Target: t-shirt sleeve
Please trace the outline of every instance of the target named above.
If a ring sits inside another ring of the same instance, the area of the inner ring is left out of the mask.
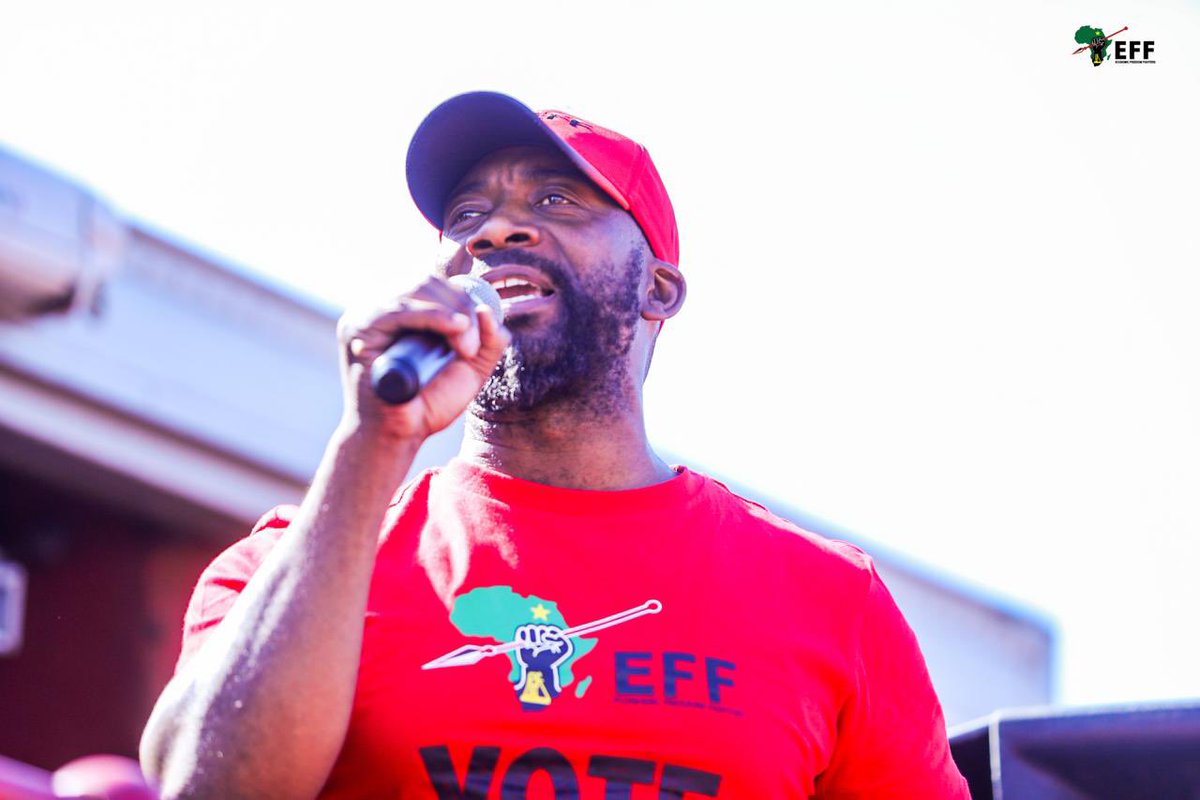
[[[837,743],[829,766],[817,780],[817,797],[823,800],[877,800],[922,798],[926,800],[969,800],[969,789],[951,757],[943,714],[915,636],[871,563],[870,581],[854,649],[850,652],[851,692],[839,715]]]
[[[196,653],[227,614],[239,595],[298,511],[297,506],[284,506],[273,508],[257,522],[250,535],[233,544],[214,559],[202,573],[194,589],[184,616],[181,652],[175,668],[177,675]]]

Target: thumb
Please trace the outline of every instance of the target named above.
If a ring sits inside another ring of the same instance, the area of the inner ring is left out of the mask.
[[[511,342],[511,333],[499,321],[491,308],[485,304],[478,304],[475,308],[480,338],[480,345],[476,360],[487,365],[488,375],[499,360],[503,352]]]

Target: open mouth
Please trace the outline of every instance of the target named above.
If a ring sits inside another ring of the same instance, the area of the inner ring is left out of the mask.
[[[506,318],[514,318],[519,315],[530,314],[549,308],[555,303],[555,291],[549,278],[539,270],[533,267],[521,264],[501,264],[490,269],[481,275],[497,292],[501,299],[502,306]]]
[[[492,282],[492,284],[503,301],[516,302],[523,300],[549,296],[553,294],[552,290],[534,284],[520,277],[511,277]]]

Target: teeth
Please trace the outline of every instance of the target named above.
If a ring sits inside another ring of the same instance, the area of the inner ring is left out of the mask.
[[[532,298],[541,297],[550,294],[550,292],[524,278],[514,276],[490,281],[491,285],[500,295],[503,302],[510,303]]]
[[[523,279],[513,277],[500,280],[500,281],[493,283],[493,287],[497,289],[506,288],[519,288],[523,289],[527,288],[533,292],[541,291],[535,286]]]
[[[541,294],[537,292],[526,292],[524,293],[512,293],[501,296],[502,302],[512,302],[535,297],[541,297]]]

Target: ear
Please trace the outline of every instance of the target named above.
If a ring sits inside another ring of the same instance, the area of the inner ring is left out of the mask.
[[[686,281],[677,267],[650,255],[649,265],[651,272],[651,279],[642,303],[641,315],[643,319],[654,321],[663,321],[676,315],[683,305],[686,295]]]

